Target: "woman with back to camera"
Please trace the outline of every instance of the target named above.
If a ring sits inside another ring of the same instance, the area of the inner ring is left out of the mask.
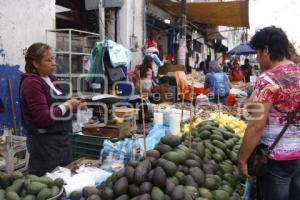
[[[258,78],[253,91],[248,108],[251,115],[248,124],[239,153],[239,168],[241,173],[246,176],[249,176],[248,171],[247,161],[254,149],[258,144],[264,144],[270,147],[286,123],[287,123],[288,113],[293,112],[300,102],[300,67],[290,60],[291,56],[289,50],[287,36],[281,28],[270,26],[257,31],[251,40],[250,44],[257,52],[257,60],[264,72]],[[292,122],[269,156],[266,171],[261,175],[256,177],[259,191],[258,195],[260,200],[298,200],[300,195],[300,121],[297,117]]]
[[[52,75],[55,65],[50,46],[42,43],[35,43],[30,46],[27,51],[25,57],[25,69],[26,73],[22,74],[22,77],[20,89],[20,99],[22,114],[31,142],[30,148],[29,173],[35,174],[40,176],[51,171],[58,166],[63,166],[68,164],[72,161],[69,134],[72,133],[72,121],[70,118],[66,119],[70,114],[73,111],[82,105],[82,101],[74,99],[67,100],[62,90],[55,82],[57,79]]]
[[[231,86],[231,84],[227,76],[223,71],[222,66],[215,60],[213,60],[209,62],[209,73],[206,74],[204,88],[208,88],[210,93],[210,101],[213,103],[219,103],[219,102],[225,105],[226,105],[227,101],[227,98],[229,94]]]

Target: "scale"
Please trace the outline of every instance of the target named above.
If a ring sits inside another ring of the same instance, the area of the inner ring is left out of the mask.
[[[129,117],[127,113],[127,115],[123,115],[119,112],[114,113],[114,111],[118,111],[119,107],[114,107],[115,104],[123,105],[124,98],[112,95],[106,94],[102,94],[91,97],[92,102],[87,105],[91,105],[94,109],[93,116],[94,121],[91,121],[87,123],[82,127],[82,131],[85,135],[89,135],[105,137],[114,138],[122,138],[128,136],[130,132],[136,129],[135,123],[136,117]],[[115,116],[120,117],[124,117],[124,122],[119,124],[113,124],[113,120]]]

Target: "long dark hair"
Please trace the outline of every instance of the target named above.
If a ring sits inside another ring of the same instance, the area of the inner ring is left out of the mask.
[[[42,59],[43,55],[46,51],[50,50],[52,48],[48,45],[43,43],[34,43],[28,48],[26,53],[25,56],[25,71],[28,73],[33,73],[38,74],[38,72],[36,68],[33,63],[33,61],[39,61]]]
[[[140,74],[141,78],[145,78],[146,76],[147,71],[150,69],[152,69],[152,66],[153,60],[151,56],[145,56],[142,64],[140,67]]]

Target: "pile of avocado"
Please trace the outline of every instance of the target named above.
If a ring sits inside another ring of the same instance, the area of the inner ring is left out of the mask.
[[[206,121],[199,124],[192,132],[193,139],[191,152],[188,148],[188,137],[179,138],[172,135],[165,135],[155,149],[147,152],[147,159],[139,161],[130,161],[125,168],[115,173],[97,188],[93,187],[85,187],[82,192],[74,192],[70,195],[71,200],[79,200],[82,193],[83,199],[94,200],[161,200],[189,200],[193,199],[198,200],[237,200],[241,199],[241,189],[242,178],[238,175],[237,162],[237,155],[240,145],[240,138],[235,134],[233,129],[219,128],[217,124],[212,121]]]
[[[62,188],[64,183],[63,179],[59,178],[53,181],[51,178],[45,176],[41,177],[29,174],[25,176],[21,172],[17,171],[11,175],[5,174],[7,173],[0,172],[0,200],[46,200],[50,198],[58,195]]]

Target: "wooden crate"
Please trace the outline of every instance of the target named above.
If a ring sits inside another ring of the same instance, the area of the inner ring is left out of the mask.
[[[125,122],[125,123],[118,125],[107,125],[103,127],[83,127],[82,130],[83,134],[86,135],[98,136],[102,137],[115,138],[123,138],[129,135],[131,130],[131,125],[129,122]]]

